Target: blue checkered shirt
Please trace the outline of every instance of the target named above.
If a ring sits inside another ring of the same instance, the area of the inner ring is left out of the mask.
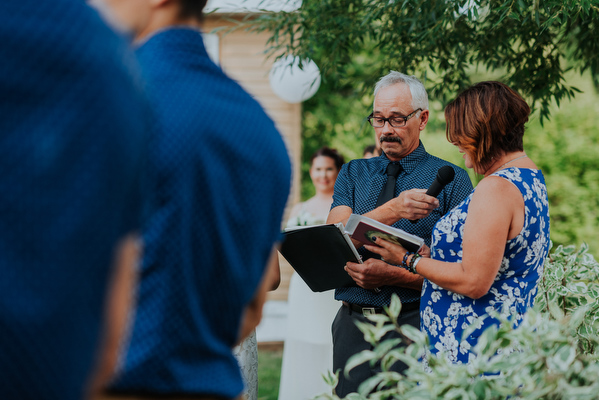
[[[418,148],[399,162],[403,169],[398,176],[395,189],[395,197],[404,191],[416,188],[428,188],[436,177],[438,169],[447,164],[455,169],[455,179],[445,187],[438,196],[440,206],[428,216],[415,223],[402,219],[392,225],[414,235],[424,238],[426,244],[430,246],[432,232],[435,224],[440,218],[464,200],[471,192],[473,188],[469,177],[466,171],[446,161],[427,153],[421,142]],[[371,211],[375,208],[376,201],[387,179],[386,170],[389,160],[384,154],[374,158],[353,160],[343,166],[336,180],[332,208],[339,206],[347,206],[351,208],[353,213],[362,215]],[[420,297],[420,291],[394,286],[382,286],[380,294],[359,287],[341,288],[336,290],[335,295],[336,300],[346,301],[350,303],[381,307],[389,304],[393,293],[397,293],[403,303],[418,301]],[[359,251],[366,257],[363,247]]]

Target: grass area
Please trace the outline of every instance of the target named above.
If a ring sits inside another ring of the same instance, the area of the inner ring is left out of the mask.
[[[279,384],[281,371],[283,346],[275,348],[259,348],[258,355],[258,400],[278,400]]]

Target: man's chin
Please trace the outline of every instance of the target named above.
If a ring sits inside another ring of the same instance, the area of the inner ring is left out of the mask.
[[[403,158],[407,155],[405,150],[403,147],[399,146],[394,146],[392,147],[383,147],[384,154],[391,160],[394,161],[398,161]]]
[[[383,142],[381,149],[388,155],[395,153],[393,154],[401,154],[403,151],[403,147],[400,143],[394,142]]]

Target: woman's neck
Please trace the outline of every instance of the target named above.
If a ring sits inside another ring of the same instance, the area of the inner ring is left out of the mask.
[[[313,198],[324,201],[326,200],[331,202],[332,204],[332,200],[334,191],[327,191],[325,192],[317,192]]]
[[[516,161],[526,158],[528,156],[522,151],[520,152],[516,152],[504,154],[499,158],[484,172],[484,176],[486,177],[503,168],[508,167],[516,166]]]

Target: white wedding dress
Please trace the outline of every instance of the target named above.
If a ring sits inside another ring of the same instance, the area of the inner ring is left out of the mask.
[[[323,376],[332,370],[333,351],[331,327],[334,318],[340,306],[340,302],[334,300],[334,290],[316,293],[311,291],[298,274],[294,272],[290,281],[288,296],[288,325],[284,346],[279,394],[279,400],[306,400],[326,392],[331,394],[331,388],[323,381]],[[299,216],[290,220],[286,226],[305,225],[313,225],[319,223],[323,223],[327,216],[318,218],[303,211]]]

